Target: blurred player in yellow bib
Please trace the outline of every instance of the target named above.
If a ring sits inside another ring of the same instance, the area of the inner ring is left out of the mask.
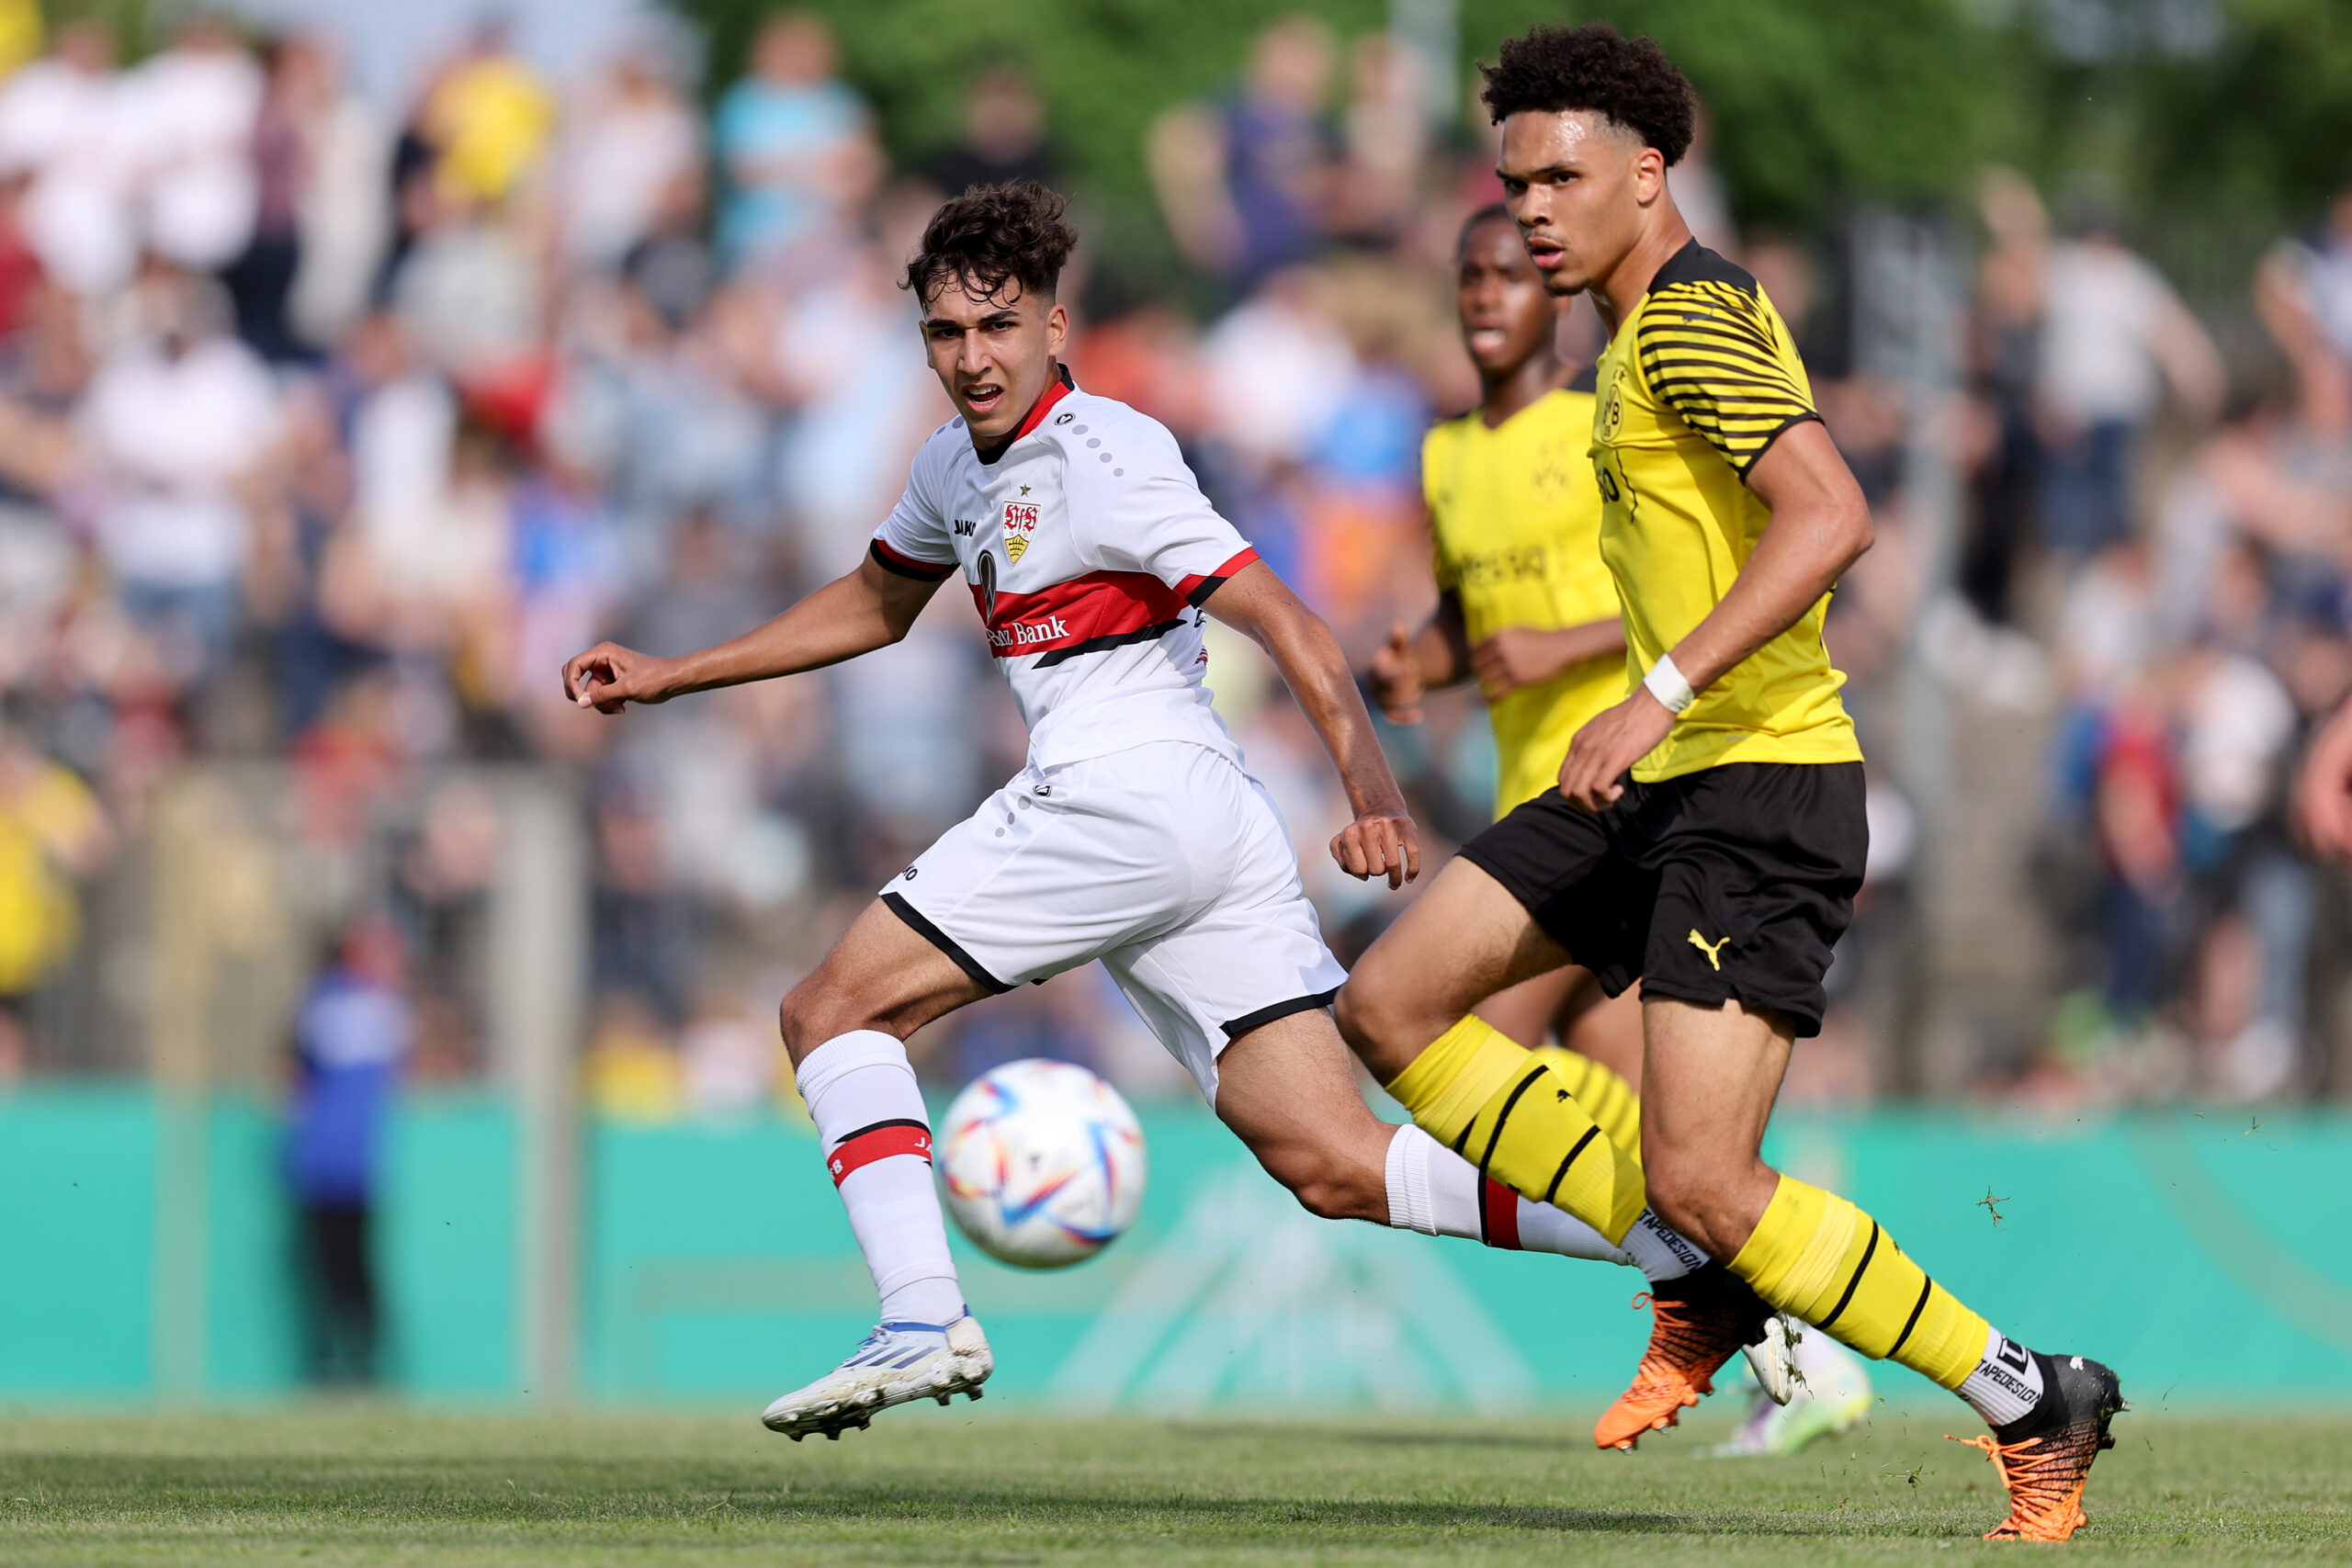
[[[1553,787],[1577,728],[1623,699],[1629,686],[1618,591],[1600,555],[1601,498],[1589,455],[1595,406],[1589,376],[1575,378],[1554,347],[1559,306],[1547,291],[1508,211],[1498,204],[1471,215],[1457,245],[1457,308],[1465,347],[1481,378],[1481,404],[1430,431],[1423,445],[1424,490],[1431,525],[1438,609],[1417,633],[1399,623],[1372,662],[1368,685],[1391,722],[1418,723],[1424,691],[1476,678],[1487,703],[1498,755],[1496,818]],[[1609,998],[1588,971],[1570,965],[1528,981],[1481,1002],[1477,1014],[1510,1039],[1537,1045],[1555,1029],[1563,1043],[1638,1087],[1643,1043],[1637,993]]]

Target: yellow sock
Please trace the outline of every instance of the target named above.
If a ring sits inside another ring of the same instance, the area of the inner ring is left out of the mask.
[[[1890,1358],[1955,1391],[1976,1367],[1987,1343],[1988,1324],[1927,1276],[1865,1213],[1843,1199],[1784,1175],[1746,1246],[1728,1266],[1770,1306],[1784,1310],[1873,1359]]]
[[[1619,1244],[1646,1204],[1640,1165],[1601,1130],[1558,1072],[1471,1014],[1436,1041],[1387,1088],[1425,1131],[1522,1196],[1563,1209]]]
[[[1552,1067],[1567,1083],[1575,1099],[1601,1128],[1604,1135],[1639,1163],[1641,1157],[1639,1123],[1640,1100],[1628,1082],[1608,1066],[1564,1047],[1547,1045],[1532,1048],[1532,1055]]]

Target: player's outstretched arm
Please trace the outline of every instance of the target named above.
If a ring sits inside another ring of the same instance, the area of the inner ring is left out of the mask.
[[[1419,853],[1417,830],[1372,728],[1370,716],[1340,649],[1327,626],[1264,563],[1253,561],[1217,588],[1203,605],[1207,613],[1251,637],[1269,653],[1338,768],[1355,818],[1331,840],[1331,852],[1341,868],[1360,879],[1385,874],[1392,889],[1419,877]]]
[[[1867,502],[1824,426],[1809,419],[1784,430],[1748,471],[1746,482],[1772,509],[1771,520],[1728,592],[1713,611],[1668,653],[1693,692],[1701,692],[1804,616],[1870,547],[1873,536]],[[1577,734],[1559,777],[1562,795],[1583,810],[1599,812],[1621,796],[1626,771],[1667,738],[1677,716],[1645,686],[1638,686],[1623,702],[1600,715]]]
[[[1458,595],[1445,591],[1429,621],[1417,632],[1411,632],[1401,620],[1395,623],[1387,640],[1373,656],[1364,682],[1385,716],[1393,724],[1413,724],[1422,720],[1421,699],[1427,691],[1458,682],[1470,675],[1470,656],[1464,616]]]
[[[679,658],[658,658],[605,641],[570,660],[562,671],[566,699],[605,713],[619,713],[628,701],[652,705],[681,694],[789,674],[834,664],[902,639],[939,584],[888,572],[869,557],[856,571],[826,584],[764,625],[737,638]]]

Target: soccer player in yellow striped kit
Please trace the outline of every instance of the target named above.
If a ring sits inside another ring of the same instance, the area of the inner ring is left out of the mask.
[[[1430,430],[1423,443],[1423,471],[1439,604],[1425,625],[1412,633],[1400,621],[1371,662],[1366,684],[1392,723],[1419,723],[1426,690],[1476,679],[1487,702],[1498,757],[1496,817],[1552,787],[1575,731],[1625,694],[1625,645],[1615,586],[1599,552],[1601,502],[1588,455],[1594,401],[1589,374],[1574,379],[1554,348],[1557,311],[1508,212],[1495,205],[1465,220],[1457,245],[1456,301],[1464,344],[1483,383],[1480,405]],[[1637,1086],[1642,1051],[1637,997],[1605,998],[1589,974],[1568,965],[1482,1001],[1478,1014],[1511,1039],[1538,1046],[1555,1026],[1562,1044]],[[1601,1098],[1623,1096],[1628,1088],[1608,1082],[1576,1092],[1597,1121],[1611,1122]]]
[[[1794,1038],[1818,1032],[1830,949],[1849,920],[1866,850],[1860,752],[1820,635],[1829,590],[1871,541],[1866,503],[1817,416],[1788,331],[1751,276],[1693,242],[1668,188],[1666,171],[1689,148],[1694,110],[1689,85],[1656,44],[1597,26],[1532,29],[1485,68],[1484,101],[1503,131],[1498,164],[1509,209],[1555,296],[1589,290],[1613,336],[1600,363],[1591,452],[1604,504],[1600,546],[1623,603],[1632,693],[1577,732],[1557,784],[1475,839],[1360,962],[1338,1000],[1342,1032],[1420,1127],[1521,1193],[1579,1216],[1637,1258],[1653,1283],[1653,1336],[1633,1382],[1595,1428],[1600,1446],[1626,1448],[1712,1390],[1712,1375],[1779,1309],[1871,1357],[1894,1359],[1962,1395],[1993,1429],[1981,1438],[2011,1496],[1995,1538],[2064,1540],[2081,1525],[2083,1484],[2123,1402],[2114,1373],[2094,1360],[2028,1350],[1965,1307],[1854,1204],[1765,1166],[1759,1145]],[[1642,980],[1645,1064],[1638,1162],[1599,1129],[1555,1071],[1471,1012],[1491,994],[1574,961],[1615,992]]]
[[[1488,705],[1498,760],[1496,817],[1553,788],[1576,731],[1627,694],[1626,642],[1616,587],[1600,550],[1603,502],[1589,454],[1595,411],[1593,367],[1575,376],[1555,347],[1562,301],[1550,295],[1508,209],[1496,204],[1470,215],[1456,244],[1456,308],[1465,349],[1480,375],[1480,404],[1428,432],[1422,456],[1439,604],[1418,633],[1399,623],[1372,661],[1366,684],[1393,722],[1418,722],[1426,689],[1476,678]],[[1508,1039],[1534,1046],[1606,1134],[1638,1156],[1642,1019],[1637,989],[1608,997],[1591,972],[1571,964],[1485,998],[1476,1012]],[[1826,1336],[1805,1335],[1786,1348],[1792,1377],[1767,1366],[1748,1416],[1717,1455],[1783,1454],[1859,1423],[1871,1407],[1871,1383],[1859,1360]],[[1487,1181],[1486,1213],[1501,1215],[1500,1184]],[[1561,1049],[1542,1045],[1555,1028]]]

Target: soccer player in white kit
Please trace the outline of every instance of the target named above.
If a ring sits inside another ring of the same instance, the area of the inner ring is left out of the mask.
[[[902,1042],[917,1028],[959,1007],[1100,958],[1145,1021],[1265,1168],[1312,1212],[1577,1257],[1632,1261],[1580,1221],[1514,1196],[1420,1132],[1373,1117],[1328,1008],[1345,974],[1324,944],[1278,812],[1243,764],[1204,686],[1203,615],[1213,615],[1265,647],[1331,755],[1354,814],[1329,846],[1346,872],[1398,886],[1419,874],[1417,836],[1337,642],[1202,495],[1168,431],[1144,414],[1076,388],[1057,358],[1069,325],[1053,290],[1074,242],[1058,196],[1029,184],[971,190],[938,210],[907,274],[933,367],[961,414],[929,437],[862,565],[742,637],[675,660],[602,643],[565,665],[566,695],[599,711],[826,666],[899,640],[942,582],[961,576],[1032,734],[1024,769],[888,884],[781,1009],[781,1028],[835,1182],[882,1299],[880,1325],[838,1369],[770,1405],[763,1419],[793,1438],[865,1425],[874,1411],[915,1398],[978,1393],[993,1359],[956,1281],[931,1169],[928,1120]]]

